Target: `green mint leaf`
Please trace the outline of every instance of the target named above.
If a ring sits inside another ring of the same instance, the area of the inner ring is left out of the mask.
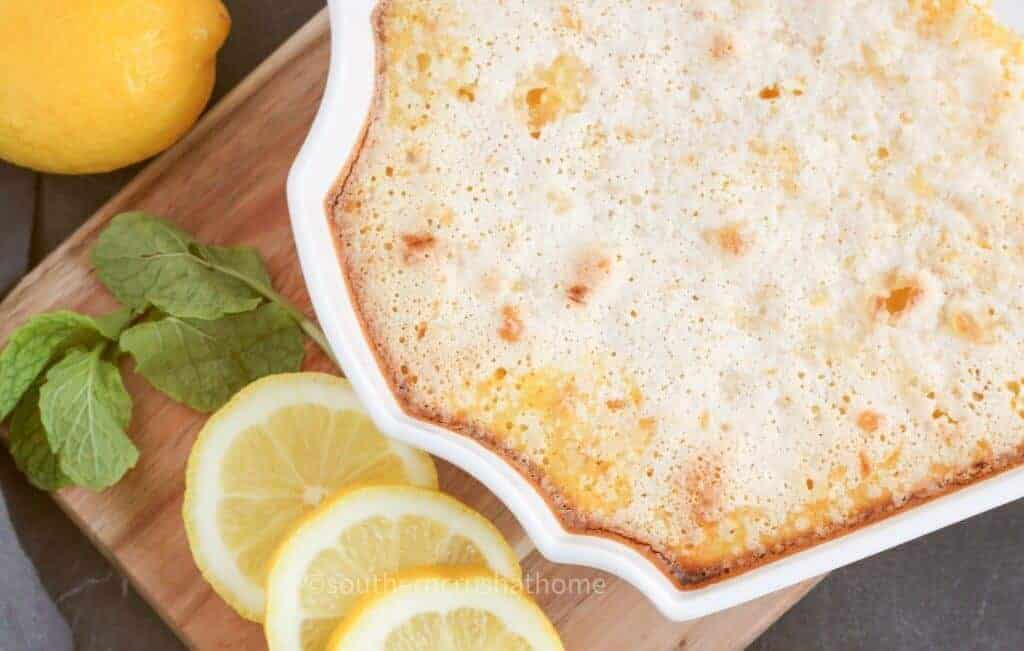
[[[125,431],[131,419],[132,401],[124,387],[118,368],[103,358],[104,344],[88,351],[77,349],[71,351],[47,372],[47,381],[40,390],[41,419],[51,448],[60,459],[60,469],[76,484],[96,491],[114,485],[137,461],[139,453]]]
[[[9,434],[9,446],[16,465],[27,477],[30,483],[42,490],[53,491],[72,485],[71,480],[61,471],[57,455],[52,452],[41,419],[39,405],[39,386],[33,386],[19,402],[12,415]]]
[[[212,264],[226,273],[242,278],[254,289],[270,302],[278,304],[288,312],[307,336],[311,338],[340,369],[324,334],[318,325],[305,316],[301,311],[273,289],[271,280],[256,250],[243,247],[233,248],[211,247],[201,247],[200,252]]]
[[[180,317],[212,320],[226,315],[250,311],[262,302],[261,295],[242,279],[218,269],[203,257],[212,247],[199,246],[191,236],[159,218],[139,212],[117,215],[100,235],[91,256],[101,281],[123,303],[137,309],[152,305],[169,314]],[[236,272],[247,276],[253,273],[255,253],[250,250],[217,249],[215,256],[222,260],[229,256],[239,268]]]
[[[0,355],[0,422],[6,418],[41,374],[62,352],[78,346],[90,347],[103,340],[103,328],[89,317],[65,310],[37,316],[14,332]]]
[[[270,288],[272,283],[263,261],[258,251],[251,247],[224,247],[196,245],[195,249],[198,255],[213,265],[217,269],[240,278],[251,286]]]
[[[112,341],[116,341],[124,330],[140,312],[132,307],[123,307],[111,313],[93,318],[96,326],[103,336]]]
[[[162,392],[198,411],[213,412],[238,391],[256,379],[269,374],[299,371],[304,354],[304,340],[298,326],[285,309],[275,304],[267,304],[254,311],[209,321],[172,317],[137,325],[125,332],[120,341],[120,347],[134,357],[137,370]]]

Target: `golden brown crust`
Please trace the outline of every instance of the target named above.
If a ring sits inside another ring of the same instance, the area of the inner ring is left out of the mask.
[[[404,412],[412,417],[472,438],[503,458],[532,484],[567,530],[574,533],[602,536],[626,544],[648,558],[682,590],[698,589],[847,534],[1024,464],[1024,445],[1003,456],[978,460],[945,476],[943,482],[918,489],[898,505],[886,496],[865,505],[843,524],[823,534],[818,530],[774,541],[766,552],[748,552],[717,564],[697,565],[653,544],[592,520],[546,481],[541,470],[528,460],[502,443],[499,436],[459,416],[415,401],[410,384],[382,344],[382,340],[368,321],[359,289],[360,281],[357,273],[346,256],[339,236],[336,249],[358,321],[390,388]],[[382,52],[384,40],[381,20],[393,0],[381,0],[374,12],[372,20],[378,43],[376,58],[377,75],[373,101],[357,145],[340,173],[338,183],[326,199],[327,214],[336,216],[339,202],[347,189],[354,168],[365,148],[369,127],[382,99],[382,81],[384,70]],[[711,234],[716,243],[738,256],[743,252],[743,242],[737,232]],[[581,283],[567,288],[567,299],[574,303],[584,303],[589,286]],[[916,297],[912,294],[886,297],[890,304],[880,301],[877,308],[899,308]],[[865,413],[857,424],[868,432],[878,427],[878,415]],[[765,88],[760,95],[761,99],[772,100],[778,96],[778,88]],[[414,233],[406,243],[412,248],[422,246],[425,241]],[[870,473],[870,461],[861,456],[862,474]]]

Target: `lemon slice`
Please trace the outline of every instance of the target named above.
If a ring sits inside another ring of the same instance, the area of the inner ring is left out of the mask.
[[[265,603],[264,585],[269,560],[288,531],[327,496],[355,482],[405,483],[432,488],[437,486],[436,470],[430,456],[382,436],[371,423],[347,381],[325,374],[305,373],[270,376],[246,387],[211,418],[201,432],[189,458],[183,512],[189,542],[197,565],[218,594],[245,618],[261,622]]]
[[[430,568],[397,576],[388,588],[362,598],[330,638],[327,651],[417,651],[442,649],[453,651],[561,651],[563,647],[556,630],[538,606],[516,586],[479,570],[456,570],[441,568]]]
[[[522,580],[516,555],[490,521],[447,495],[435,491],[404,486],[370,486],[351,489],[331,500],[305,519],[285,541],[273,559],[267,583],[268,598],[265,625],[270,651],[321,651],[339,623],[360,595],[378,590],[400,571],[430,565],[481,567],[516,584]]]

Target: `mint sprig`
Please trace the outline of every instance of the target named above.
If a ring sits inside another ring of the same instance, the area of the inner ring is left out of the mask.
[[[140,212],[118,215],[100,235],[92,252],[92,260],[100,280],[122,304],[141,310],[153,306],[164,312],[188,318],[213,319],[254,309],[261,301],[261,297],[244,282],[213,267],[201,254],[201,249],[189,235],[164,221]],[[239,273],[265,272],[255,251],[238,249],[229,259],[240,268]]]
[[[132,405],[117,364],[123,353],[134,357],[137,371],[168,396],[201,412],[213,412],[245,385],[265,375],[300,370],[304,352],[302,332],[332,356],[320,327],[274,290],[265,266],[255,248],[206,246],[165,220],[140,212],[118,214],[100,236],[91,256],[99,279],[125,307],[98,318],[64,310],[36,316],[16,331],[0,353],[0,422],[11,416],[9,446],[17,464],[34,485],[48,491],[74,484],[98,491],[115,484],[138,460],[138,451],[128,436]]]
[[[77,347],[91,347],[105,338],[116,339],[120,330],[115,331],[113,319],[104,319],[102,324],[96,319],[69,311],[57,311],[35,317],[16,331],[0,354],[0,421],[6,418],[47,367],[67,351]]]
[[[306,334],[333,360],[332,352],[320,328],[274,289],[264,264],[256,250],[249,247],[224,247],[201,245],[188,234],[162,219],[140,212],[131,212],[116,216],[99,238],[92,254],[92,260],[101,281],[122,303],[140,310],[151,306],[176,317],[210,320],[237,313],[248,312],[264,301],[276,304],[286,311]]]
[[[165,394],[199,411],[210,412],[222,405],[236,393],[254,380],[267,375],[295,370],[300,366],[304,353],[302,334],[287,311],[275,304],[266,304],[252,312],[208,321],[171,317],[136,325],[122,334],[120,346],[135,359],[137,371]]]

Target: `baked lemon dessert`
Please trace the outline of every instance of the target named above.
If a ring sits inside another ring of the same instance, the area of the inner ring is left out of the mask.
[[[534,480],[570,527],[615,535],[649,551],[685,586],[693,586],[809,545],[1016,464],[1024,457],[1024,132],[1024,42],[993,18],[986,3],[961,0],[661,0],[519,1],[391,0],[377,8],[379,84],[363,142],[330,198],[342,264],[368,336],[398,397],[408,412],[484,441]]]

